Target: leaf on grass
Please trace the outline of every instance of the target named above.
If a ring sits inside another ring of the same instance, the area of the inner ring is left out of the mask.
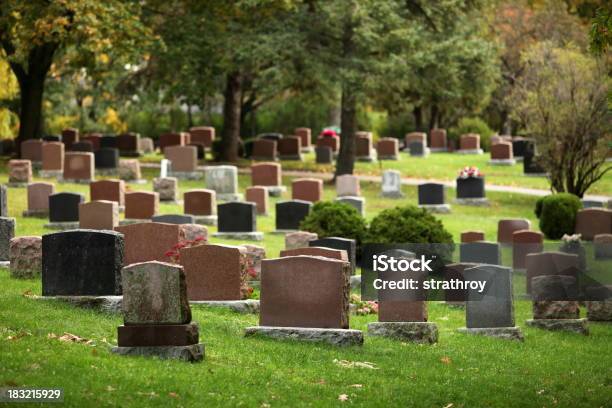
[[[33,290],[29,289],[22,293],[23,298],[24,297],[29,298],[34,298],[37,296],[31,291]]]
[[[348,387],[358,388],[362,388],[364,386],[361,384],[353,384]]]
[[[450,403],[446,405],[442,408],[451,408],[455,405],[452,403]]]
[[[542,389],[536,392],[538,393],[536,394],[540,395],[544,393],[545,391],[546,390]]]
[[[316,383],[320,385],[325,385],[326,383],[327,382],[323,379],[321,379]]]
[[[440,361],[444,364],[451,364],[452,361],[450,357],[446,356],[445,356],[440,359]]]
[[[83,343],[89,345],[93,344],[93,340],[88,339],[80,337],[76,335],[70,333],[64,332],[64,334],[58,338],[61,341],[66,342]]]
[[[334,363],[342,367],[347,368],[360,368],[375,369],[379,369],[374,363],[368,362],[362,362],[345,360],[341,360],[333,359]]]
[[[13,335],[9,335],[7,338],[7,340],[12,341],[14,341],[27,336],[31,336],[32,335],[31,333],[27,331],[22,330]]]
[[[168,395],[169,397],[174,398],[180,398],[178,394],[174,392],[170,392]]]
[[[153,391],[149,392],[137,392],[138,395],[153,397],[157,397],[159,395]]]
[[[341,394],[338,396],[338,400],[341,401],[348,401],[349,398],[347,394]]]
[[[116,390],[116,389],[109,385],[106,387],[106,391],[111,392]]]

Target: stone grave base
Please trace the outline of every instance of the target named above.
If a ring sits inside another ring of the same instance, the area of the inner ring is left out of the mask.
[[[286,186],[264,186],[267,190],[269,196],[276,197],[280,197],[283,193],[287,191]]]
[[[187,172],[174,172],[172,171],[168,173],[168,177],[174,177],[180,180],[198,180],[203,178],[203,173],[199,171]]]
[[[126,356],[153,356],[158,357],[161,359],[170,359],[188,362],[197,362],[202,361],[204,357],[205,349],[203,344],[194,344],[196,345],[182,346],[170,346],[148,347],[114,347],[110,350],[113,353]]]
[[[205,216],[199,215],[194,215],[194,220],[196,224],[206,225],[210,225],[214,226],[217,225],[217,215],[203,215]]]
[[[64,171],[60,170],[40,170],[37,175],[41,178],[58,178],[62,176]]]
[[[403,193],[399,192],[382,192],[380,195],[380,197],[387,198],[400,199],[405,197],[405,195]]]
[[[423,208],[430,212],[435,213],[443,213],[441,214],[450,213],[451,211],[451,206],[448,204],[441,204],[437,205],[419,205],[419,208]]]
[[[379,155],[378,158],[378,160],[392,160],[396,161],[399,160],[399,156],[397,155]]]
[[[336,197],[335,201],[339,202],[343,202],[353,207],[359,212],[361,216],[365,216],[365,198],[360,196],[342,196],[340,197]]]
[[[160,198],[159,203],[162,204],[180,205],[183,205],[183,200],[165,200]]]
[[[0,261],[0,267],[6,267],[6,268],[10,267],[10,261]]]
[[[75,222],[51,222],[44,225],[44,228],[48,229],[61,230],[67,230],[78,229],[79,227],[79,222],[77,221]]]
[[[69,303],[75,306],[87,309],[91,309],[103,312],[120,314],[118,313],[122,313],[122,296],[117,296],[36,296],[35,299],[44,300],[57,300]]]
[[[303,158],[301,154],[298,154],[294,155],[281,155],[279,156],[280,160],[295,161],[303,161]]]
[[[459,198],[455,199],[455,203],[460,204],[458,205],[477,206],[488,206],[490,205],[489,200],[485,197],[481,198]]]
[[[481,155],[483,154],[483,150],[481,149],[459,149],[461,150],[456,150],[455,153],[459,154],[470,155],[474,154]]]
[[[292,230],[286,229],[288,230],[282,229],[278,230],[275,230],[270,232],[271,234],[282,235],[280,234],[284,235],[290,233],[297,232],[300,230],[294,229],[290,229]]]
[[[431,147],[430,150],[430,152],[435,153],[444,152],[448,152],[448,148],[446,147],[435,148]]]
[[[216,197],[218,201],[243,201],[243,194],[239,193],[227,193],[225,194],[217,194]]]
[[[23,217],[42,218],[47,218],[49,214],[49,210],[48,209],[45,209],[41,210],[25,210],[21,213]]]
[[[612,299],[606,299],[608,300],[590,301],[585,302],[587,310],[587,319],[590,321],[608,322],[612,322]]]
[[[58,177],[58,182],[63,184],[64,183],[86,184],[90,184],[90,183],[95,181],[95,179],[66,179],[62,177],[60,177],[59,179]]]
[[[362,162],[375,162],[376,160],[376,158],[374,152],[373,152],[369,154],[371,155],[365,156],[357,156],[356,159],[357,161]]]
[[[95,171],[96,174],[102,176],[117,176],[118,174],[118,168],[96,168]]]
[[[149,219],[124,219],[119,221],[119,225],[123,226],[124,225],[129,225],[142,223],[147,222],[151,222],[151,220]]]
[[[516,161],[517,162],[522,162],[524,161],[524,157],[522,156],[514,156],[514,158]]]
[[[438,329],[436,324],[432,322],[373,322],[368,324],[368,335],[386,337],[402,341],[426,344],[433,344],[438,342]]]
[[[314,152],[314,147],[312,146],[308,146],[304,147],[301,147],[301,152],[304,153],[310,153]]]
[[[350,346],[363,345],[364,340],[362,331],[358,330],[346,329],[318,328],[286,327],[254,326],[245,328],[245,337],[259,336],[282,340],[294,340],[307,342],[326,343],[338,346]]]
[[[514,159],[491,159],[489,162],[490,165],[497,166],[511,166],[516,164],[516,160]]]
[[[136,184],[141,185],[146,184],[149,182],[145,179],[129,179],[131,180],[122,179],[125,183],[132,184]]]
[[[573,332],[585,335],[589,334],[586,317],[581,319],[530,319],[525,322],[529,326],[552,331],[564,331]]]
[[[523,341],[524,337],[520,328],[521,327],[499,327],[495,328],[460,328],[456,330],[461,333],[465,333],[475,335],[479,335],[498,338],[510,340],[514,340]]]
[[[8,187],[17,188],[23,188],[27,187],[28,183],[29,182],[9,182],[6,184]]]
[[[263,232],[218,232],[213,234],[213,237],[225,239],[247,240],[252,241],[262,241],[264,236]]]
[[[223,308],[227,308],[235,312],[246,314],[255,314],[259,313],[260,305],[260,301],[255,299],[248,299],[244,300],[201,301],[189,301],[190,305],[195,306],[202,306]]]

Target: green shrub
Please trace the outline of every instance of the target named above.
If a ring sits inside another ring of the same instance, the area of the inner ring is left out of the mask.
[[[454,248],[452,236],[444,227],[441,221],[425,210],[412,205],[382,210],[371,222],[366,239],[367,243],[390,244],[412,244],[409,249],[417,255],[421,254],[434,258],[433,267],[440,272],[444,264],[451,261]]]
[[[582,208],[582,204],[579,198],[573,194],[565,193],[559,193],[540,198],[536,203],[535,213],[539,220],[539,228],[548,239],[559,239],[565,234],[574,234],[576,216],[578,211]]]
[[[346,203],[325,201],[314,204],[310,213],[300,224],[300,229],[306,231],[317,233],[320,238],[327,237],[339,237],[355,239],[358,245],[362,242],[365,237],[367,230],[366,222],[355,208]]]
[[[459,146],[459,140],[461,135],[469,133],[475,133],[480,135],[480,144],[482,149],[488,151],[490,148],[490,139],[494,132],[481,118],[471,118],[467,117],[459,120],[457,126],[450,128],[448,134],[450,140],[454,140]]]

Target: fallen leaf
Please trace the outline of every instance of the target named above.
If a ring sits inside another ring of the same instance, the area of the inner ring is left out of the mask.
[[[170,392],[168,395],[173,398],[180,398],[178,394],[174,392]]]
[[[83,343],[89,345],[93,344],[93,340],[88,339],[80,337],[76,335],[70,333],[64,332],[64,334],[63,335],[59,337],[59,340],[64,342],[68,342]]]
[[[263,403],[259,406],[262,408],[270,408],[270,404],[266,403]]]
[[[33,335],[31,333],[27,331],[22,330],[13,335],[9,335],[7,338],[7,340],[12,341],[17,340],[24,337]]]
[[[36,297],[32,291],[31,289],[28,290],[22,293],[22,296],[28,298],[32,298]]]
[[[335,363],[340,366],[346,368],[356,368],[354,367],[360,368],[375,369],[379,369],[374,363],[368,362],[349,361],[347,360],[338,360],[334,359],[334,363]]]
[[[47,338],[52,339],[56,339],[58,336],[54,333],[48,333]]]
[[[348,387],[358,388],[362,388],[364,386],[361,384],[353,384]]]
[[[111,392],[116,390],[116,389],[109,385],[106,387],[106,391]]]
[[[40,365],[36,363],[32,363],[34,364],[29,365],[27,368],[31,370],[36,370],[40,368]]]
[[[320,379],[317,383],[317,384],[322,385],[326,384],[326,381],[324,379]]]
[[[440,361],[444,364],[451,364],[452,360],[447,356],[445,356],[440,359]]]
[[[338,396],[338,400],[341,401],[348,401],[349,398],[347,394],[341,394]]]
[[[536,392],[538,393],[536,394],[540,395],[544,393],[545,391],[546,390],[542,389]]]
[[[452,403],[450,403],[445,406],[442,408],[451,408],[455,405]]]

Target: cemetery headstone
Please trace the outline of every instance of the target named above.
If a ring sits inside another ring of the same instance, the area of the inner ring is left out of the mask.
[[[32,181],[32,165],[30,160],[9,160],[8,164],[9,174],[8,185],[12,187],[24,187]]]
[[[498,221],[498,226],[497,241],[502,244],[511,245],[513,241],[512,240],[513,233],[517,231],[526,230],[530,230],[531,224],[529,220],[525,219],[503,219]]]
[[[78,129],[71,128],[67,128],[67,129],[62,130],[61,137],[62,135],[62,141],[65,146],[66,151],[67,150],[71,150],[71,148],[72,144],[79,141],[79,133]]]
[[[419,207],[427,209],[429,211],[437,213],[449,213],[451,210],[450,205],[445,203],[445,187],[443,184],[433,183],[425,183],[418,186],[418,199]]]
[[[594,245],[595,259],[612,259],[612,234],[596,234],[593,239]]]
[[[335,136],[321,136],[317,138],[316,146],[319,147],[327,147],[331,148],[333,155],[336,155],[338,153],[340,146],[340,138]]]
[[[181,225],[184,224],[194,224],[195,220],[193,216],[184,214],[165,214],[161,215],[157,215],[151,218],[151,222],[164,223]]]
[[[145,184],[147,181],[144,179],[142,179],[140,166],[140,162],[136,159],[119,159],[119,178],[129,183],[141,184]]]
[[[285,249],[290,250],[292,249],[309,247],[309,241],[318,239],[318,234],[305,231],[295,231],[285,234]]]
[[[592,241],[595,235],[612,233],[612,210],[601,208],[587,208],[579,211],[576,217],[575,232],[577,234],[581,234],[581,238],[588,241]]]
[[[300,179],[294,179],[292,182],[292,199],[297,200],[302,200],[312,202],[316,202],[321,200],[323,196],[323,182],[321,179],[307,178],[302,178]]]
[[[356,241],[353,239],[337,237],[327,237],[309,241],[309,247],[322,247],[346,251],[348,256],[349,261],[351,266],[351,274],[354,274],[356,267]]]
[[[478,175],[473,175],[466,177],[460,176],[456,178],[456,202],[465,205],[474,205],[479,206],[484,205],[488,205],[488,201],[486,197],[485,184],[485,180],[484,176]]]
[[[485,240],[485,236],[484,232],[480,231],[466,231],[462,232],[460,237],[461,239],[461,243],[468,243],[472,242],[483,241]]]
[[[144,154],[149,154],[154,152],[155,148],[154,143],[152,139],[148,137],[141,137],[139,141],[139,150]]]
[[[361,196],[360,183],[358,177],[354,175],[348,174],[336,176],[336,192],[337,196],[341,197],[346,196]]]
[[[136,157],[141,156],[140,145],[140,134],[136,133],[125,133],[117,136],[116,140],[117,144],[117,148],[119,149],[121,156]]]
[[[207,166],[205,173],[206,188],[216,192],[216,198],[221,201],[238,201],[242,199],[242,194],[238,194],[238,188],[237,167],[235,166],[221,165],[223,166]]]
[[[114,149],[118,148],[117,139],[118,138],[114,135],[103,135],[100,139],[100,148],[114,148]]]
[[[257,139],[253,141],[251,158],[254,160],[261,160],[272,161],[277,160],[277,141],[268,139]]]
[[[417,157],[423,157],[428,155],[429,154],[429,150],[423,142],[419,141],[413,141],[408,145],[408,149],[410,153],[410,156]]]
[[[4,262],[9,261],[10,243],[11,239],[15,237],[15,228],[16,222],[15,218],[7,217],[0,217],[0,261]]]
[[[403,198],[404,196],[401,190],[401,173],[397,170],[385,170],[382,175],[381,192],[381,197],[394,198]]]
[[[61,192],[49,195],[49,224],[45,225],[46,228],[59,229],[69,229],[78,228],[79,216],[79,205],[85,201],[85,197],[81,194],[68,192]]]
[[[299,247],[301,248],[289,249],[281,250],[280,257],[297,256],[302,255],[322,257],[334,259],[349,262],[347,253],[343,250],[338,250],[329,248],[321,247]]]
[[[331,147],[327,146],[321,146],[317,145],[315,148],[315,152],[316,162],[318,164],[332,164],[333,162],[333,151]]]
[[[153,261],[124,267],[121,274],[123,290],[122,306],[125,325],[118,326],[118,346],[113,348],[111,352],[122,355],[135,355],[154,356],[164,359],[175,359],[191,362],[201,361],[204,356],[204,346],[199,343],[199,326],[193,321],[186,291],[185,275],[181,266]]]
[[[116,202],[120,211],[124,208],[125,200],[125,184],[123,180],[111,179],[101,180],[90,183],[90,197],[91,201],[97,201],[101,200],[108,201],[112,201]]]
[[[6,186],[2,184],[0,184],[0,217],[4,217],[8,216],[8,190]]]
[[[159,143],[160,151],[164,152],[166,147],[173,146],[184,146],[188,143],[187,138],[188,134],[183,132],[177,133],[168,133],[160,135],[159,139]]]
[[[119,154],[119,150],[115,148],[108,148],[104,147],[95,152],[95,167],[97,172],[104,175],[117,173],[120,161]]]
[[[565,275],[577,278],[580,270],[579,265],[579,260],[578,255],[547,251],[545,252],[529,254],[525,256],[526,276],[526,293],[531,295],[531,284],[534,277],[545,275]]]
[[[40,166],[42,161],[42,147],[44,143],[41,139],[29,139],[22,142],[20,146],[22,160],[30,160],[34,166]]]
[[[516,164],[513,154],[513,146],[511,142],[502,141],[491,145],[491,159],[489,164],[494,165],[512,165]]]
[[[276,203],[276,231],[280,232],[295,231],[299,231],[300,224],[309,213],[312,206],[311,202],[300,200],[290,200]]]
[[[365,204],[366,200],[365,197],[353,196],[342,196],[336,198],[335,201],[344,203],[349,205],[355,209],[362,217],[365,216]]]
[[[294,132],[301,140],[301,148],[303,152],[308,152],[312,151],[312,144],[311,142],[312,138],[311,133],[311,129],[302,127],[303,128],[295,128]]]
[[[399,140],[395,138],[383,138],[378,141],[377,146],[377,158],[380,160],[399,160]]]
[[[120,273],[123,265],[124,241],[122,234],[112,231],[74,230],[47,234],[42,237],[42,296],[104,296],[121,294],[121,284]]]
[[[216,198],[216,194],[214,190],[200,189],[190,190],[184,193],[184,213],[187,214],[193,215],[197,223],[208,225],[216,225],[217,221],[216,208],[217,210]]]
[[[125,219],[130,220],[149,220],[158,213],[159,205],[159,194],[155,192],[136,191],[132,192],[126,193],[124,197],[125,203]]]
[[[282,171],[280,163],[258,163],[251,166],[251,184],[254,186],[265,186],[267,189],[270,196],[281,196],[282,193],[286,191],[286,187],[282,185]]]
[[[539,253],[543,251],[544,247],[543,243],[544,237],[542,233],[536,231],[524,230],[514,231],[512,235],[513,253],[513,270],[524,270],[526,267],[526,256],[531,253]]]
[[[433,128],[430,132],[430,140],[431,138],[430,148],[431,152],[444,152],[448,150],[447,141],[447,133],[445,129]]]
[[[361,135],[357,136],[355,140],[356,148],[356,159],[359,161],[370,162],[374,161],[374,159],[371,134],[367,135]]]
[[[100,149],[100,142],[102,135],[103,134],[95,133],[90,133],[81,138],[83,140],[81,141],[86,141],[91,143],[94,152],[95,152]]]
[[[60,142],[45,142],[42,146],[42,169],[39,174],[40,177],[49,178],[60,177],[63,173],[65,152],[64,154],[64,144]]]
[[[460,246],[460,263],[475,263],[480,264],[501,265],[501,252],[500,245],[494,242],[476,241],[477,242],[461,243]]]
[[[46,217],[49,213],[49,196],[55,193],[55,187],[52,183],[39,182],[28,184],[27,191],[27,196],[28,208],[21,214],[25,217]]]
[[[459,150],[456,151],[456,153],[463,154],[484,154],[480,146],[480,134],[465,134],[460,136],[460,143]]]
[[[92,142],[88,140],[81,140],[81,141],[73,143],[70,150],[72,152],[94,152],[94,147]]]
[[[153,191],[159,193],[159,200],[163,202],[178,202],[178,179],[175,177],[167,177],[159,178],[154,178],[153,183]]]
[[[62,178],[64,182],[84,183],[88,184],[94,180],[94,157],[93,153],[87,152],[69,152],[65,154],[64,170]]]
[[[83,203],[79,204],[79,229],[105,230],[112,230],[119,225],[119,213],[118,204],[113,201],[108,201],[101,200],[97,201],[91,201],[87,203]]]
[[[259,186],[255,186],[246,188],[246,201],[251,202],[256,204],[257,212],[258,215],[268,215],[268,193],[265,187]]]
[[[9,245],[10,275],[14,278],[23,278],[27,279],[40,278],[42,271],[42,241],[41,237],[35,236],[19,236],[11,239]]]
[[[263,238],[263,233],[257,231],[256,220],[257,209],[255,204],[250,202],[229,202],[217,205],[218,223],[218,232],[212,236],[233,239],[240,239],[261,241]]]
[[[123,235],[125,242],[125,246],[124,265],[142,262],[153,261],[157,261],[166,262],[170,260],[167,254],[170,251],[183,239],[182,231],[179,225],[153,222],[145,222],[136,224],[126,225],[115,227],[115,230]],[[155,237],[155,239],[150,238]]]
[[[171,163],[171,169],[170,176],[176,177],[180,179],[196,179],[201,178],[201,173],[197,171],[197,150],[195,146],[169,146],[164,149],[164,155]]]
[[[279,157],[282,160],[295,160],[300,161],[302,160],[301,149],[301,138],[298,136],[287,136],[280,140],[277,145]]]
[[[201,144],[204,148],[208,149],[212,147],[212,144],[215,138],[215,128],[208,126],[200,126],[198,127],[194,127],[190,128],[189,132],[191,135],[191,143],[196,143]]]

